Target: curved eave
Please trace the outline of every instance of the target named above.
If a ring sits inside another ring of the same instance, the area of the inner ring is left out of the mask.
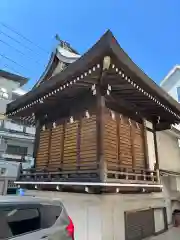
[[[80,55],[73,53],[70,52],[66,50],[62,49],[58,46],[54,52],[52,53],[49,61],[45,70],[38,81],[35,85],[34,88],[36,87],[43,82],[49,78],[50,76],[56,68],[58,64],[58,62],[61,62],[69,64],[74,62],[75,61],[79,58],[80,58]],[[58,59],[59,61],[56,60]]]
[[[103,57],[109,55],[112,59],[112,70],[110,75],[107,75],[107,84],[113,84],[119,89],[115,90],[112,89],[112,93],[118,103],[122,102],[123,97],[133,107],[131,103],[134,101],[140,110],[144,111],[146,114],[157,117],[161,114],[164,119],[168,124],[179,123],[180,121],[180,105],[141,70],[129,57],[120,46],[110,31],[107,31],[95,45],[86,53],[76,61],[71,64],[63,71],[52,77],[51,81],[47,81],[40,87],[31,91],[21,99],[18,99],[7,106],[7,114],[13,114],[13,116],[23,116],[23,111],[27,114],[32,114],[35,109],[37,103],[48,94],[48,99],[57,95],[63,98],[64,94],[68,92],[68,89],[72,90],[74,95],[77,94],[78,89],[71,85],[62,91],[57,91],[57,88],[62,88],[62,84],[69,86],[69,81],[73,80],[76,75],[79,79],[83,78],[83,87],[85,90],[85,83],[87,83],[92,74],[87,77],[87,71],[97,64],[102,66]],[[119,77],[122,76],[122,71],[127,77]],[[133,94],[136,94],[135,99],[133,100]],[[110,77],[112,73],[114,80]],[[124,93],[130,90],[129,94]],[[95,81],[92,75],[93,82]],[[96,77],[98,77],[99,71]],[[86,73],[86,75],[82,74]],[[75,86],[79,83],[75,84]]]
[[[50,57],[50,59],[43,73],[37,82],[34,86],[33,89],[37,87],[37,85],[38,87],[40,83],[44,81],[44,78],[45,80],[48,73],[50,70],[51,66],[52,66],[54,61],[55,61],[56,54],[55,50],[54,53],[53,51]]]

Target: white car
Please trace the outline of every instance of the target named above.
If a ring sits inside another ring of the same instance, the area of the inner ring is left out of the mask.
[[[0,196],[0,239],[26,240],[38,240],[42,239],[53,240],[74,240],[74,226],[72,221],[68,215],[62,203],[58,200],[48,200],[41,198],[21,196]]]

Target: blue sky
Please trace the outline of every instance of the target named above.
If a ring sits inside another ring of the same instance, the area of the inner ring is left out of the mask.
[[[159,83],[173,66],[180,63],[180,33],[179,29],[180,23],[179,11],[180,7],[180,0],[153,0],[149,1],[141,0],[65,0],[67,1],[57,0],[0,0],[0,54],[5,56],[16,62],[16,64],[0,56],[0,67],[10,71],[15,70],[21,74],[30,78],[29,82],[25,87],[27,90],[31,88],[43,71],[49,59],[49,55],[56,43],[54,37],[57,32],[63,40],[68,41],[71,45],[81,53],[83,53],[94,44],[107,29],[111,30],[123,48],[138,66],[155,81]],[[23,39],[3,26],[3,22],[20,33],[45,50],[41,50]],[[4,35],[2,32],[14,38],[22,43],[21,45]],[[13,47],[6,46],[7,43]],[[21,51],[23,55],[16,51]],[[30,49],[25,48],[24,45]]]

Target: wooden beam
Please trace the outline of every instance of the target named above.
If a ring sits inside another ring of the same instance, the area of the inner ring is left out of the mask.
[[[105,99],[103,95],[102,97],[99,91],[97,91],[97,117],[96,121],[97,135],[97,159],[99,163],[100,171],[100,178],[103,183],[105,180],[105,171],[104,154],[104,115],[105,103]]]
[[[156,164],[156,169],[159,169],[159,159],[158,152],[157,139],[156,131],[155,130],[153,131],[154,143],[155,150]],[[154,126],[152,127],[154,128]]]
[[[121,162],[120,155],[120,119],[119,114],[116,113],[116,127],[117,141],[117,154],[118,166],[118,170],[120,167]]]
[[[37,120],[36,125],[36,130],[35,137],[34,148],[33,152],[34,162],[34,168],[36,168],[36,161],[39,145],[40,137],[40,133],[41,129],[40,120]]]
[[[81,153],[81,132],[82,120],[80,116],[78,120],[77,136],[77,160],[76,158],[77,162],[77,168],[79,171],[80,167]]]
[[[48,167],[49,163],[51,159],[50,160],[51,156],[51,144],[52,140],[51,142],[52,136],[52,125],[49,130],[49,135],[48,148],[48,158],[46,167]]]
[[[154,125],[154,129],[157,131],[161,131],[171,129],[171,124],[169,123],[163,122],[165,123],[161,123]]]
[[[145,121],[145,119],[143,119],[143,140],[144,148],[145,162],[145,168],[148,169],[149,167],[149,159],[148,148],[147,135],[147,131]]]
[[[60,162],[61,170],[63,168],[63,164],[64,152],[64,145],[65,135],[66,123],[63,123],[63,126],[61,140],[61,160],[60,158],[61,164]]]
[[[134,168],[136,164],[135,148],[134,143],[135,135],[133,125],[133,123],[131,123],[130,128],[130,136],[131,144],[132,158],[132,167]]]

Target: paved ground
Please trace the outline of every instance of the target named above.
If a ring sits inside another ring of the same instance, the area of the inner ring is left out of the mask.
[[[152,240],[180,240],[180,227],[178,228],[173,228],[169,229],[169,231],[159,235],[155,237],[149,238]]]

